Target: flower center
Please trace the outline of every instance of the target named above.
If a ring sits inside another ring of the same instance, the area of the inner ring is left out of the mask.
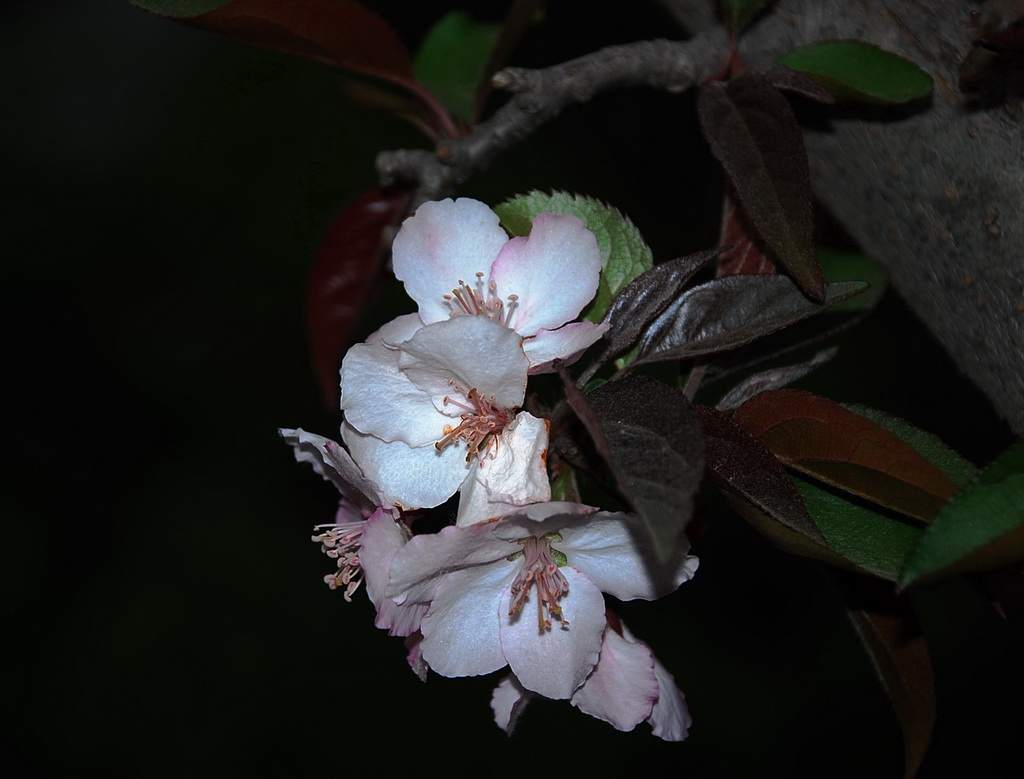
[[[460,279],[456,288],[452,290],[452,294],[443,296],[450,309],[449,317],[464,315],[482,315],[505,326],[509,326],[513,312],[518,304],[518,294],[507,295],[508,306],[498,295],[496,282],[492,280],[485,288],[483,279],[485,274],[477,271],[475,284],[471,285]]]
[[[511,586],[512,600],[508,616],[516,614],[523,606],[529,594],[531,586],[535,586],[537,594],[538,618],[538,631],[543,632],[552,628],[552,620],[558,620],[564,629],[569,626],[569,621],[565,619],[558,601],[569,588],[569,582],[560,571],[553,554],[565,559],[563,554],[551,549],[552,533],[542,537],[530,536],[520,539],[519,543],[523,546],[524,564]]]
[[[311,540],[320,543],[322,551],[329,557],[337,559],[338,572],[324,576],[324,581],[332,590],[344,587],[344,599],[351,603],[351,596],[358,588],[362,582],[363,574],[358,555],[362,536],[366,525],[365,521],[358,521],[333,524],[318,525],[313,529],[327,531],[313,536]]]
[[[492,458],[497,447],[500,435],[513,416],[513,412],[499,406],[494,395],[484,396],[475,387],[466,392],[453,379],[448,382],[465,400],[447,394],[443,399],[443,404],[463,410],[459,417],[461,423],[454,427],[447,423],[443,429],[443,437],[434,444],[439,451],[454,442],[465,442],[468,450],[466,458],[467,463],[482,452],[488,452]]]

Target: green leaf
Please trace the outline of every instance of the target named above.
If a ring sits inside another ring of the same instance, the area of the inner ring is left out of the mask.
[[[932,91],[932,78],[912,62],[869,43],[853,40],[838,40],[813,44],[799,48],[779,58],[778,63],[811,76],[840,100],[849,100],[880,104],[898,104],[927,97]]]
[[[923,533],[919,527],[888,517],[864,505],[829,491],[795,475],[793,479],[809,513],[831,549],[861,571],[895,582],[908,555]]]
[[[723,11],[730,29],[734,33],[738,32],[748,20],[754,16],[761,8],[768,4],[769,0],[722,0]]]
[[[886,290],[888,283],[888,272],[882,265],[873,259],[864,255],[819,247],[818,255],[827,282],[854,281],[866,282],[869,286],[858,296],[837,304],[830,309],[832,313],[853,312],[864,312],[874,309]]]
[[[976,481],[967,486],[945,505],[908,559],[899,579],[900,588],[904,588],[917,582],[956,572],[989,569],[1024,560],[1024,441],[1020,441],[984,470]]]
[[[653,265],[653,255],[634,224],[618,210],[595,199],[557,191],[550,194],[534,191],[525,195],[517,196],[494,208],[506,229],[514,236],[529,235],[532,219],[540,213],[570,214],[582,219],[586,226],[595,235],[601,254],[603,268],[596,297],[584,310],[582,318],[594,322],[601,322],[615,296],[634,279]]]
[[[470,124],[476,120],[475,111],[476,95],[492,50],[501,32],[500,25],[476,22],[463,12],[453,11],[445,16],[430,29],[414,58],[412,66],[415,77],[432,91],[453,115]]]

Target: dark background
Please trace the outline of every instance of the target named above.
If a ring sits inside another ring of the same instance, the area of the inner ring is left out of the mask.
[[[413,129],[347,102],[334,71],[152,16],[122,0],[6,3],[0,13],[2,315],[6,362],[2,508],[6,644],[17,654],[5,669],[2,758],[29,776],[332,775],[356,769],[602,775],[631,770],[650,776],[900,776],[900,729],[825,575],[815,565],[780,553],[710,500],[698,578],[661,603],[626,604],[622,612],[686,690],[696,724],[684,745],[661,743],[643,725],[625,735],[558,702],[534,703],[511,740],[493,726],[488,700],[496,678],[420,681],[406,668],[402,643],[372,628],[372,608],[360,594],[350,605],[320,581],[333,565],[308,539],[313,524],[330,519],[335,495],[277,439],[279,425],[334,435],[339,418],[320,403],[303,333],[303,288],[319,238],[340,208],[374,183],[373,156],[382,149],[423,145]],[[460,192],[494,202],[531,188],[570,190],[603,198],[633,217],[661,259],[711,245],[716,239],[720,182],[695,133],[691,96],[619,93],[571,111]],[[1006,429],[891,294],[874,317],[845,339],[839,357],[805,385],[839,400],[870,403],[938,433],[981,465],[1010,441]],[[999,623],[963,590],[962,613],[935,619],[941,719],[925,774],[996,776],[1017,766],[1019,719],[997,713],[997,703],[1020,698],[1020,631]],[[623,5],[583,32],[584,3],[552,3],[547,22],[527,38],[516,62],[543,67],[610,43],[679,34],[653,3]],[[413,46],[446,6],[378,3]]]

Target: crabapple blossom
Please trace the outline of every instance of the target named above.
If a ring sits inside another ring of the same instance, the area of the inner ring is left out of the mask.
[[[387,503],[406,509],[438,506],[462,488],[458,523],[464,525],[496,516],[525,504],[551,498],[546,468],[548,422],[518,410],[524,399],[528,364],[519,333],[485,317],[459,317],[423,325],[415,314],[394,319],[362,344],[351,347],[342,364],[343,438],[363,472],[378,486]]]
[[[633,517],[570,503],[545,503],[526,506],[495,521],[464,527],[446,527],[437,534],[416,536],[395,555],[386,594],[400,604],[430,604],[420,624],[422,656],[434,671],[448,677],[486,674],[508,665],[523,687],[549,698],[568,699],[583,684],[598,662],[606,621],[603,591],[623,600],[657,598],[675,589],[694,574],[698,560],[679,548],[671,565],[656,571],[656,557]]]
[[[320,531],[312,540],[319,542],[326,555],[337,560],[338,571],[323,578],[332,589],[344,588],[344,596],[347,602],[365,580],[367,594],[377,609],[376,626],[389,631],[391,635],[408,636],[416,631],[425,608],[421,606],[411,608],[399,606],[383,595],[394,554],[409,540],[409,533],[399,519],[399,512],[384,501],[375,485],[366,478],[343,447],[338,443],[300,429],[282,429],[278,432],[292,446],[296,460],[310,464],[318,474],[335,485],[341,494],[335,522],[316,526],[315,530]]]
[[[602,262],[596,238],[576,216],[546,213],[535,216],[529,236],[510,238],[500,226],[498,217],[486,204],[467,198],[423,203],[402,225],[392,247],[394,271],[418,305],[421,322],[428,324],[466,315],[478,315],[508,326],[524,337],[523,345],[532,373],[546,371],[555,359],[569,360],[599,339],[608,326],[587,322],[573,322],[597,291]]]

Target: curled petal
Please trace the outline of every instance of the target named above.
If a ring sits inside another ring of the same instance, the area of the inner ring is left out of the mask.
[[[533,695],[521,686],[513,675],[508,675],[501,680],[492,694],[491,707],[494,714],[496,723],[506,734],[511,735],[524,708]]]
[[[332,440],[299,429],[280,429],[279,433],[293,448],[295,460],[310,464],[321,477],[335,485],[341,495],[348,500],[368,507],[377,505],[380,500],[379,489],[367,479],[346,450]]]
[[[654,657],[649,647],[639,641],[626,639],[609,627],[604,633],[599,661],[586,681],[572,696],[571,702],[583,712],[609,723],[618,730],[628,731],[649,717],[659,693],[659,686],[654,671]]]
[[[583,321],[567,324],[556,330],[548,330],[542,329],[534,336],[524,340],[523,346],[530,363],[530,373],[535,374],[553,371],[551,364],[555,359],[560,359],[567,364],[571,364],[580,354],[603,336],[610,325]]]

